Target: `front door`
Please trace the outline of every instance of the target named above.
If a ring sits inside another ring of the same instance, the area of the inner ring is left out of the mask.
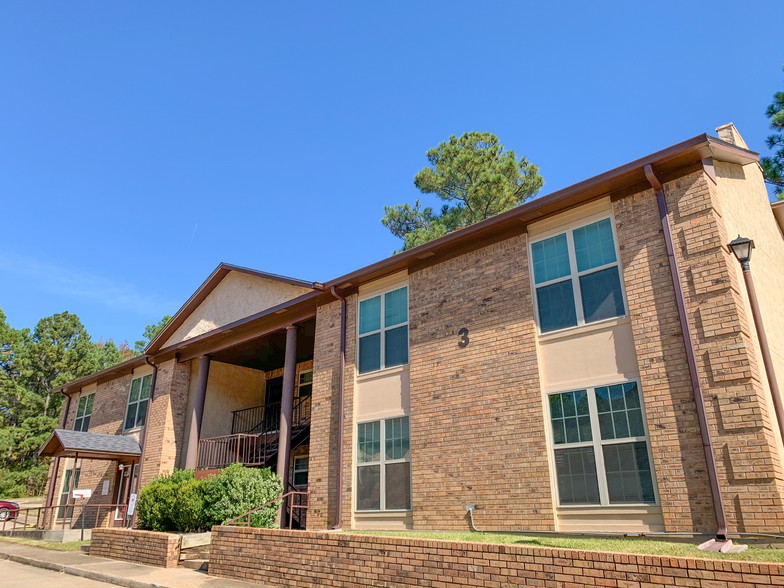
[[[118,476],[116,485],[115,502],[118,506],[115,508],[114,519],[116,523],[115,526],[123,526],[126,519],[126,509],[118,505],[127,505],[129,500],[131,491],[135,484],[135,480],[137,476],[138,464],[125,464],[118,467]]]
[[[275,403],[280,403],[282,398],[283,377],[278,377],[267,380],[266,385],[265,404],[267,405]]]

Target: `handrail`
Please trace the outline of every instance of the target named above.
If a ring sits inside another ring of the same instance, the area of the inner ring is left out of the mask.
[[[224,525],[231,526],[239,526],[250,527],[250,521],[253,514],[276,503],[281,503],[285,501],[290,497],[303,496],[308,497],[309,491],[290,491],[280,495],[280,496],[250,510],[225,522]],[[307,504],[293,504],[293,500],[290,509],[308,510]],[[289,529],[293,529],[293,517],[289,516]]]
[[[82,523],[85,529],[89,529],[101,527],[110,527],[113,521],[122,521],[122,526],[128,525],[128,519],[125,514],[127,510],[127,504],[88,504],[70,503],[62,505],[21,508],[16,511],[14,517],[0,521],[0,531],[59,529],[78,529]],[[118,520],[111,518],[119,508],[121,516]],[[102,508],[108,515],[103,522],[101,516]],[[94,516],[87,516],[92,509]],[[60,512],[68,516],[58,516]]]
[[[262,434],[278,430],[280,417],[280,403],[276,402],[232,411],[232,430],[235,434],[246,433]],[[310,412],[311,396],[304,396],[299,398],[293,408],[292,421],[292,426],[302,426],[310,423]]]

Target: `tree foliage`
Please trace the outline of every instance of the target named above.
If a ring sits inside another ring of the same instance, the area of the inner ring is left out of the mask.
[[[772,103],[766,109],[766,115],[770,121],[770,128],[776,132],[767,137],[766,141],[769,148],[775,151],[771,155],[762,158],[761,162],[766,181],[774,186],[774,191],[779,199],[784,199],[784,92],[775,92]]]
[[[37,453],[54,428],[58,426],[63,397],[53,392],[58,386],[123,361],[123,352],[112,341],[93,343],[77,315],[65,312],[41,319],[33,330],[12,328],[7,322],[5,314],[0,309],[0,497],[42,493],[47,474],[47,460],[39,460]]]
[[[423,207],[419,199],[415,203],[385,207],[385,215],[380,222],[404,242],[404,251],[517,206],[537,194],[543,184],[538,168],[524,157],[517,158],[515,151],[506,150],[495,134],[475,131],[451,138],[426,152],[430,165],[415,175],[414,184],[423,194],[434,194],[446,203],[437,214],[431,207]]]
[[[135,341],[134,350],[137,354],[141,354],[149,344],[168,323],[172,318],[172,316],[166,315],[157,323],[151,324],[146,326],[143,333],[144,340]]]

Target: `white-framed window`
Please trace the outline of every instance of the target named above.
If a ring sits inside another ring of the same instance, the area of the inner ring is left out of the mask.
[[[409,416],[359,423],[357,433],[357,458],[356,511],[374,511],[407,510],[411,509],[411,474]]]
[[[303,457],[295,457],[294,460],[292,477],[294,486],[304,486],[308,485],[308,477],[309,459],[308,455]]]
[[[72,491],[78,488],[81,468],[75,466],[64,471],[63,482],[61,490],[60,499],[57,517],[61,519],[66,518],[72,518],[73,514],[73,506],[66,506],[73,503]]]
[[[408,363],[408,286],[403,286],[378,295],[361,299],[358,308],[358,372],[362,374]]]
[[[132,379],[124,426],[125,430],[136,428],[145,425],[151,388],[152,374],[150,374]]]
[[[607,217],[531,243],[530,255],[535,294],[534,298],[540,331],[544,333],[574,326],[591,323],[612,317],[623,316],[626,312],[614,226],[611,218]]]
[[[548,394],[549,422],[552,438],[553,459],[560,506],[597,505],[655,504],[657,500],[646,425],[638,383],[633,381],[623,383]]]
[[[298,379],[298,397],[301,398],[305,397],[312,396],[313,372],[309,371],[300,372]]]
[[[74,431],[88,431],[91,416],[93,408],[95,393],[91,393],[80,398],[77,406],[77,410],[74,425]]]

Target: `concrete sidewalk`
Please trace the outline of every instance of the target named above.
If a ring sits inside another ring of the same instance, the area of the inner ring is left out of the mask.
[[[194,570],[179,568],[161,568],[91,556],[78,551],[74,552],[63,552],[0,541],[0,558],[20,563],[131,588],[250,588],[258,585],[211,576]]]

